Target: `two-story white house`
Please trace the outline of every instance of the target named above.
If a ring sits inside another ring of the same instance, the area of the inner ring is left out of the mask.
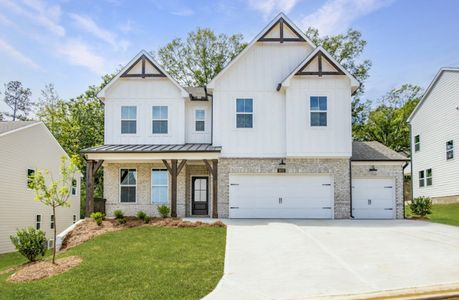
[[[441,68],[429,86],[408,120],[411,126],[412,180],[413,184],[413,197],[430,197],[434,203],[446,203],[459,202],[459,161],[455,149],[459,141],[459,68]]]
[[[156,216],[156,205],[166,204],[171,206],[172,216],[205,216],[229,218],[403,218],[403,170],[406,158],[375,142],[352,142],[351,97],[360,83],[322,48],[314,45],[297,26],[283,14],[279,14],[250,42],[246,48],[205,87],[195,88],[181,87],[147,52],[142,51],[128,63],[98,95],[105,104],[105,145],[82,150],[88,161],[88,213],[92,208],[92,176],[99,166],[104,165],[104,192],[107,213],[110,217],[115,209],[121,209],[128,215],[135,215],[140,209]]]

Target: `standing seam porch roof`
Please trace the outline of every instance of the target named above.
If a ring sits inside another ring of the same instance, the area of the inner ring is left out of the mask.
[[[221,152],[221,147],[208,144],[188,143],[186,144],[128,144],[130,145],[122,144],[113,144],[97,146],[81,150],[81,153],[152,153],[191,152]]]

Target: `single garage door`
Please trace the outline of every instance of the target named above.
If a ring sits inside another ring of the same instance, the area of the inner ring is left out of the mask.
[[[395,187],[393,178],[357,178],[352,180],[352,198],[353,214],[354,218],[363,219],[391,219],[395,218]]]
[[[230,174],[229,201],[229,218],[318,218],[329,219],[333,217],[333,203],[334,195],[332,178],[328,176],[286,175],[285,174],[273,175],[242,175]]]

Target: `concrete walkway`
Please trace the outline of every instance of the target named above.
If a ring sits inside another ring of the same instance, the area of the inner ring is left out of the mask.
[[[285,221],[279,220],[227,220],[228,227],[224,275],[215,290],[204,299],[304,299],[325,296],[349,295],[428,286],[459,283],[459,228],[420,221],[380,221],[332,220],[328,221],[296,220]]]

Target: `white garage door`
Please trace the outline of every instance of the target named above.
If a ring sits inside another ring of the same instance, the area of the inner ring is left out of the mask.
[[[363,219],[390,219],[395,218],[395,190],[394,179],[390,178],[361,178],[352,180],[352,198],[353,214],[354,218]]]
[[[328,176],[282,175],[240,175],[230,174],[229,201],[229,218],[321,218],[328,219],[333,217],[333,198],[334,198],[332,177]]]

